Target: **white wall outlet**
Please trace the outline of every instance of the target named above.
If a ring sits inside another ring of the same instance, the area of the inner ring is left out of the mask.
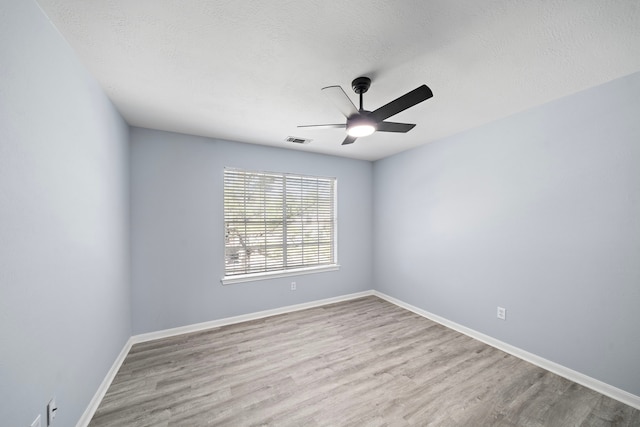
[[[291,282],[291,290],[294,291],[297,289],[297,285],[296,282]]]
[[[39,413],[38,415],[34,421],[30,424],[30,427],[41,427],[41,416]]]
[[[57,405],[54,396],[49,402],[47,406],[47,427],[51,425],[55,417],[57,409]]]
[[[506,320],[506,309],[498,306],[497,309],[497,318],[502,320]]]

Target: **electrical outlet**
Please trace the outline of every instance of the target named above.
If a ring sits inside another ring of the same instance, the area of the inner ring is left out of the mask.
[[[498,306],[497,309],[497,318],[502,320],[506,320],[506,309]]]
[[[53,397],[49,402],[47,406],[47,427],[51,425],[56,415],[57,407],[55,399],[55,397]]]
[[[30,427],[41,427],[41,416],[39,413],[38,415],[34,421],[30,424]]]
[[[291,290],[294,291],[297,289],[297,285],[296,282],[291,282]]]

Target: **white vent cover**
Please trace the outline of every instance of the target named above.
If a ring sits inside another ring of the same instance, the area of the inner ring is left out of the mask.
[[[299,144],[307,144],[311,142],[312,140],[313,139],[308,139],[297,137],[290,136],[286,138],[285,141],[288,142]]]

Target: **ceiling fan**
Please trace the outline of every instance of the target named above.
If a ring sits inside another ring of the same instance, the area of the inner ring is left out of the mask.
[[[323,93],[326,94],[347,119],[346,123],[342,124],[308,125],[297,126],[301,128],[346,128],[347,136],[341,145],[352,144],[357,138],[370,135],[376,131],[405,133],[414,128],[415,124],[387,122],[386,119],[432,97],[433,93],[425,84],[373,111],[363,110],[363,94],[367,92],[371,84],[371,79],[367,77],[358,77],[352,81],[352,88],[359,96],[360,109],[358,109],[340,86],[329,86],[322,89]]]

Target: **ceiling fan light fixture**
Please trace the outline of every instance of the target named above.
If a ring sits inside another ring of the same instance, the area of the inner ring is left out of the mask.
[[[297,126],[301,128],[309,128],[318,127],[346,129],[347,137],[343,140],[342,145],[348,145],[354,143],[358,138],[367,136],[379,131],[384,132],[405,133],[414,128],[416,124],[389,122],[387,119],[432,97],[432,91],[424,84],[373,111],[365,110],[363,106],[363,94],[368,91],[372,80],[367,77],[358,77],[352,81],[352,87],[355,93],[359,95],[359,101],[360,108],[357,108],[349,97],[340,86],[329,86],[322,88],[322,92],[329,97],[334,104],[347,119],[345,124],[341,123],[321,125],[307,125]]]
[[[371,135],[375,132],[375,126],[368,124],[362,124],[360,125],[355,125],[348,128],[347,131],[348,135],[355,137],[363,137]]]
[[[348,119],[347,130],[347,134],[353,137],[363,137],[368,136],[372,134],[376,131],[376,123],[372,120],[365,117],[355,117],[349,120]]]

